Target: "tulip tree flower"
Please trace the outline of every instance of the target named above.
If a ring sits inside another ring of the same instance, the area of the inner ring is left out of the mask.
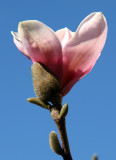
[[[50,101],[54,104],[53,99],[58,96],[58,92],[55,91],[58,90],[62,96],[66,95],[74,85],[77,82],[91,70],[95,64],[104,46],[106,40],[107,32],[107,24],[105,18],[101,12],[94,12],[86,17],[80,24],[76,31],[74,33],[67,28],[62,29],[55,32],[50,28],[44,24],[38,21],[34,20],[20,22],[18,28],[18,32],[11,32],[14,38],[14,42],[18,49],[33,62],[32,71],[34,85],[35,91],[42,101],[37,102],[35,98],[32,102],[40,105],[45,108],[44,102],[48,103]],[[63,153],[59,143],[57,136],[55,132],[50,133],[50,140],[51,148],[58,154],[60,154],[64,157],[62,158],[72,160],[69,148],[68,142],[63,142]],[[65,106],[57,110],[62,112],[60,114],[58,111],[58,119],[63,119],[67,113],[68,109],[66,103]],[[49,79],[52,74],[52,78],[46,82],[44,79]],[[61,141],[63,141],[63,136],[60,132]],[[42,99],[43,93],[47,96]],[[48,87],[51,82],[55,84]],[[40,88],[44,88],[44,92],[43,90],[39,92]],[[55,95],[51,101],[50,97],[54,95]],[[54,120],[56,123],[58,128],[57,121]],[[39,79],[40,76],[44,76]],[[39,85],[35,84],[39,82]],[[53,91],[53,94],[49,93]],[[65,130],[64,132],[65,136],[66,136]],[[53,113],[52,118],[54,119]],[[42,86],[39,88],[38,86]],[[55,76],[55,81],[54,79]]]
[[[101,12],[95,12],[86,17],[81,23],[77,29],[76,32],[72,32],[67,28],[62,29],[55,32],[44,24],[38,21],[33,20],[21,22],[19,23],[18,32],[19,33],[13,32],[12,33],[12,34],[14,38],[14,42],[18,49],[26,56],[31,59],[33,63],[38,62],[39,62],[43,64],[51,70],[56,76],[59,79],[62,90],[62,94],[63,96],[67,94],[76,82],[78,81],[91,70],[100,54],[105,42],[107,33],[107,24],[105,18]]]

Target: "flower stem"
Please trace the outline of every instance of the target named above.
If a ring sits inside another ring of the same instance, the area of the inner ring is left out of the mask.
[[[72,160],[72,157],[70,151],[68,139],[67,134],[65,122],[65,118],[60,118],[60,111],[58,109],[54,108],[52,108],[51,115],[53,119],[54,120],[59,132],[60,137],[62,145],[63,151],[63,152],[62,156],[64,160]]]

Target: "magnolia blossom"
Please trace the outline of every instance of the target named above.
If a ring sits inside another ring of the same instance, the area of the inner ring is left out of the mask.
[[[80,24],[75,33],[66,28],[62,29],[55,32],[50,28],[44,24],[38,21],[34,20],[20,22],[18,28],[18,33],[14,32],[11,32],[14,38],[14,42],[18,49],[34,63],[39,62],[43,64],[51,70],[58,79],[60,83],[62,90],[62,95],[65,96],[70,90],[77,81],[78,81],[91,70],[99,56],[103,47],[104,46],[107,34],[107,25],[106,20],[102,13],[100,12],[95,12],[86,17]]]

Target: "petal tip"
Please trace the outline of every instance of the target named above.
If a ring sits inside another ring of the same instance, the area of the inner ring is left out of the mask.
[[[101,14],[105,22],[107,23],[106,19],[102,12],[101,13]]]
[[[17,32],[15,32],[11,31],[11,33],[14,39],[17,39],[15,40],[21,41],[21,40]]]
[[[19,21],[18,28],[18,33],[20,30],[27,29],[25,28],[28,22],[29,21],[21,21],[20,23]]]
[[[19,33],[19,29],[23,28],[26,21],[21,21],[23,22],[19,22],[18,27],[18,31]]]
[[[104,20],[106,23],[106,19],[103,13],[101,12],[94,12],[99,16],[101,16]]]
[[[11,31],[11,35],[15,38],[15,32]]]

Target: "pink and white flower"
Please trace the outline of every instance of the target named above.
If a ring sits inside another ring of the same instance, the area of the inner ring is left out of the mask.
[[[18,49],[26,56],[30,59],[31,59],[33,63],[38,62],[42,63],[52,71],[57,78],[58,78],[61,85],[62,91],[62,95],[65,96],[70,90],[77,81],[78,81],[91,70],[99,56],[102,50],[106,40],[107,32],[107,23],[105,18],[101,12],[95,12],[86,17],[81,23],[77,29],[76,32],[72,32],[67,28],[62,29],[55,32],[44,24],[38,21],[34,20],[20,22],[18,28],[18,33],[14,32],[11,32],[14,38],[14,42]]]

